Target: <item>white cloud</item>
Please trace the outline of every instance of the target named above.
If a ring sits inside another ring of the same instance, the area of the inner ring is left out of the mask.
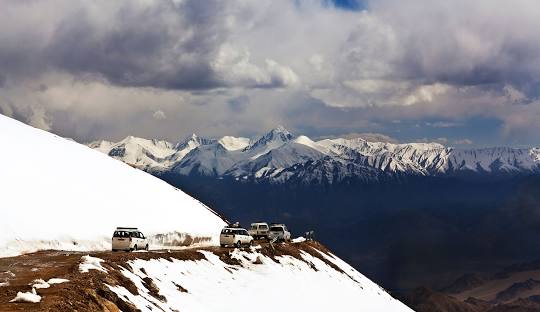
[[[473,141],[469,139],[468,139],[464,138],[466,139],[461,139],[454,141],[454,144],[459,145],[472,145],[473,143]]]
[[[32,107],[30,116],[28,121],[30,125],[43,130],[50,130],[52,122],[50,118],[43,107]]]
[[[438,138],[431,138],[433,139],[424,138],[418,139],[414,142],[421,143],[438,143],[442,145],[446,145],[448,143],[448,139],[445,137],[440,137]]]
[[[156,111],[152,114],[153,118],[158,120],[162,120],[167,118],[165,113],[161,110],[158,110]]]

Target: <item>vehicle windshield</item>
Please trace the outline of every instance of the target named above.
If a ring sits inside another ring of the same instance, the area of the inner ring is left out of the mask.
[[[125,238],[130,237],[130,232],[124,231],[115,231],[113,235],[113,237],[118,237]]]
[[[284,231],[282,227],[272,227],[271,226],[270,231],[278,232],[282,232]]]
[[[251,230],[257,230],[257,225],[252,225],[251,228]]]

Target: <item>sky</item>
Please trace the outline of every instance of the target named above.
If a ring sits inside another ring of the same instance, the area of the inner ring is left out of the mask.
[[[255,136],[281,124],[294,133],[312,137],[367,136],[398,142],[438,142],[449,146],[472,147],[503,145],[519,147],[540,146],[540,3],[536,0],[453,0],[449,1],[411,0],[407,2],[396,0],[117,0],[74,1],[70,0],[2,0],[0,4],[0,113],[52,132],[84,142],[100,139],[119,140],[129,135],[178,141],[192,133],[207,136]]]

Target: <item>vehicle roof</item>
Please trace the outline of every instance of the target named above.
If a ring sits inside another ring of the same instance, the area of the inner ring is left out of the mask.
[[[116,231],[139,231],[138,228],[128,227],[118,227],[117,226]]]
[[[245,228],[237,227],[225,227],[223,229],[239,230],[246,230]]]
[[[256,223],[251,223],[251,225],[268,225],[268,223],[264,222],[254,222]]]

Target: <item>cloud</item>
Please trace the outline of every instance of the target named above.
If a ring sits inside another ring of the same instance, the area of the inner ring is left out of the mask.
[[[446,145],[448,143],[448,139],[444,137],[441,137],[437,138],[431,138],[433,139],[423,138],[415,140],[416,143],[438,143],[442,145]]]
[[[465,139],[467,138],[464,139],[456,140],[455,139],[454,144],[459,145],[472,145],[473,143],[473,141],[469,139]]]
[[[51,129],[51,125],[52,123],[50,118],[42,107],[34,107],[36,108],[32,109],[31,114],[28,121],[30,125],[31,125],[40,129],[46,130],[50,130]]]
[[[240,113],[245,111],[250,102],[249,97],[245,96],[239,96],[237,97],[232,98],[228,101],[229,107],[230,107],[232,111]]]
[[[167,118],[165,113],[161,110],[156,110],[158,111],[155,111],[152,115],[154,119],[158,120],[162,120]]]
[[[460,126],[460,123],[444,121],[438,121],[436,122],[426,122],[426,125],[431,127],[438,128],[451,128]]]
[[[213,134],[226,133],[247,135],[283,123],[315,136],[339,133],[390,133],[401,141],[413,141],[419,137],[461,138],[460,130],[469,126],[466,121],[481,118],[499,121],[499,128],[494,130],[500,141],[522,144],[540,142],[533,134],[540,131],[540,43],[536,31],[540,26],[540,4],[534,0],[498,1],[487,0],[469,1],[464,0],[446,1],[413,0],[404,5],[398,0],[363,1],[355,10],[338,9],[325,0],[207,0],[133,0],[76,2],[68,0],[22,1],[0,1],[0,112],[82,141],[106,136],[113,138],[134,134],[149,137],[161,136],[172,139],[199,130]],[[422,125],[423,133],[406,128],[412,124]],[[475,143],[482,144],[482,137],[473,137]]]
[[[251,63],[250,57],[250,53],[247,48],[237,49],[225,43],[220,49],[216,58],[211,64],[211,66],[219,79],[232,86],[239,86],[261,88],[266,88],[289,87],[299,84],[299,78],[291,68],[282,65],[275,61],[270,59],[266,59],[264,68]]]
[[[88,78],[103,79],[113,84],[121,86],[192,90],[217,88],[226,86],[269,87],[286,87],[298,80],[292,69],[273,60],[261,60],[257,64],[251,61],[249,47],[236,47],[231,35],[234,27],[231,21],[242,17],[255,7],[255,2],[245,6],[241,3],[215,0],[203,1],[107,1],[77,2],[61,0],[56,2],[48,1],[5,1],[0,4],[0,25],[4,30],[0,40],[0,67],[11,77],[25,78],[52,71],[59,71]]]

